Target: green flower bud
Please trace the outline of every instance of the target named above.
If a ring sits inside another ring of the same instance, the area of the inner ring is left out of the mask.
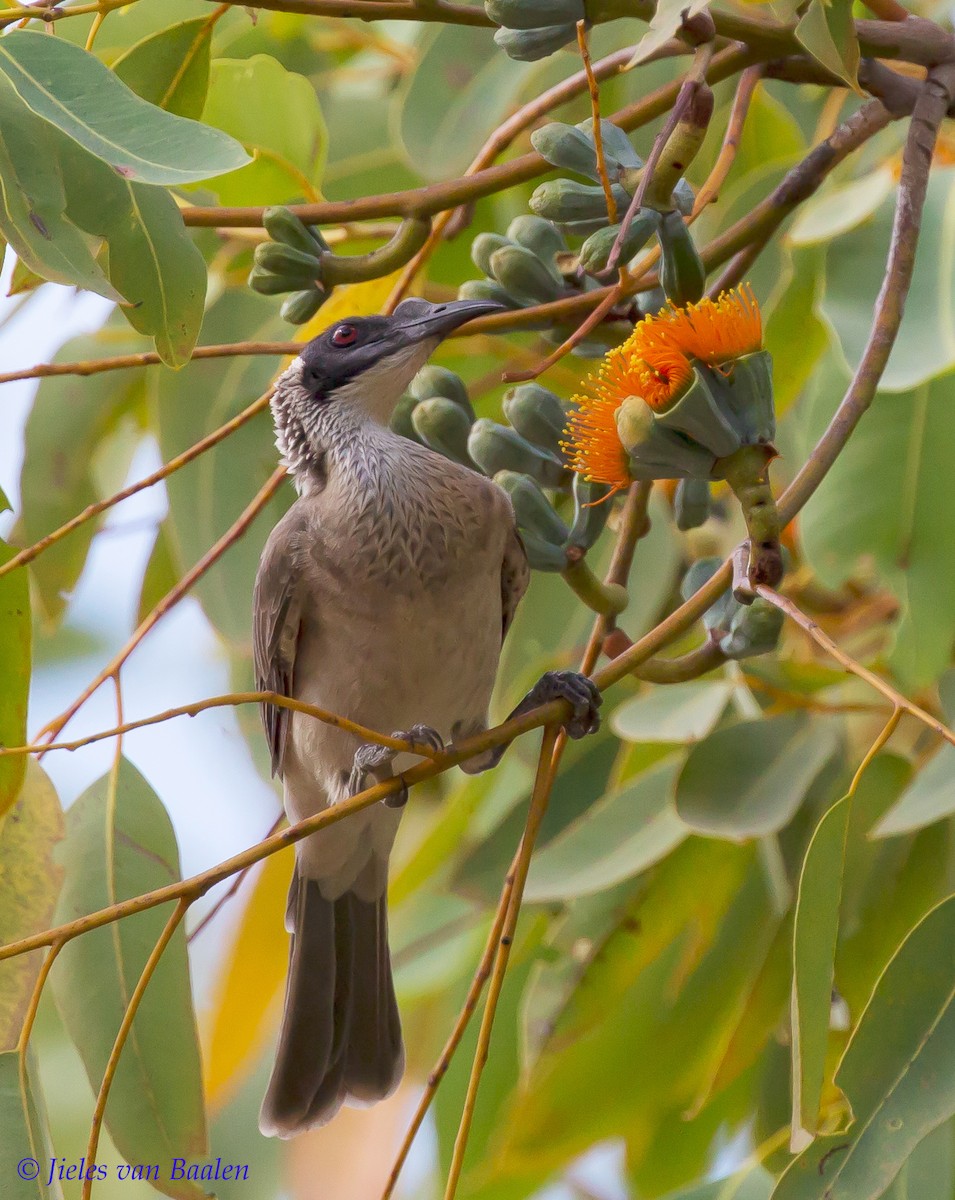
[[[328,297],[328,293],[324,289],[312,287],[290,294],[283,302],[280,308],[280,314],[283,319],[292,324],[298,325],[303,324],[313,317]]]
[[[423,444],[414,428],[412,417],[413,412],[420,401],[414,396],[406,393],[399,400],[392,414],[389,424],[393,431],[410,440],[419,444]]]
[[[559,488],[569,483],[569,471],[556,457],[538,449],[512,429],[486,418],[481,418],[474,423],[468,441],[468,453],[486,475],[492,477],[500,470],[510,470],[528,474],[544,487]]]
[[[602,118],[600,122],[601,136],[605,158],[610,166],[612,162],[616,167],[632,170],[638,170],[644,165],[642,159],[635,150],[626,132],[611,121]],[[577,128],[592,137],[592,120],[589,119],[578,124]]]
[[[521,530],[520,534],[527,556],[529,566],[535,570],[555,572],[560,572],[565,570],[567,566],[567,559],[566,552],[563,546],[552,543],[528,530]]]
[[[581,248],[579,259],[581,267],[587,272],[598,273],[605,269],[613,246],[622,224],[617,224],[603,229],[591,235]],[[651,236],[658,229],[660,222],[660,215],[653,210],[641,209],[635,216],[628,229],[623,244],[619,262],[626,263],[644,247]]]
[[[661,283],[668,298],[677,306],[698,302],[704,294],[706,283],[706,271],[683,217],[679,212],[672,210],[663,214],[658,234],[662,251],[660,277]]]
[[[596,541],[605,526],[611,507],[610,502],[604,502],[609,490],[607,485],[585,481],[582,476],[575,474],[573,482],[574,518],[567,543],[569,548],[590,549]]]
[[[663,426],[657,416],[641,398],[632,396],[625,399],[616,413],[616,424],[621,443],[630,455],[630,475],[634,479],[680,478],[685,477],[710,478],[716,457],[702,446],[679,433]]]
[[[247,281],[249,287],[260,294],[267,295],[277,295],[301,289],[301,281],[297,279],[290,279],[284,274],[277,275],[259,266],[254,266],[248,276]]]
[[[599,176],[595,146],[586,129],[558,122],[552,122],[533,131],[530,140],[535,150],[550,164],[561,169],[584,175],[599,182]]]
[[[266,242],[256,246],[253,256],[254,264],[277,275],[284,275],[290,279],[300,281],[300,286],[321,280],[321,266],[317,254],[308,254],[282,243]]]
[[[526,383],[511,389],[505,394],[502,405],[505,416],[519,434],[537,447],[555,455],[560,454],[560,443],[565,434],[569,410],[553,392],[535,383]]]
[[[528,215],[522,215],[515,218],[507,228],[507,237],[535,254],[548,265],[553,263],[556,255],[567,251],[568,247],[564,236],[551,222],[539,217]]]
[[[526,531],[554,545],[563,546],[570,532],[536,482],[526,474],[503,469],[494,475],[494,481],[507,492],[513,505],[519,529],[522,533]]]
[[[474,238],[471,247],[471,258],[476,267],[487,276],[491,276],[490,260],[492,255],[496,250],[512,244],[509,238],[493,233],[482,233]]]
[[[495,31],[494,41],[511,58],[518,61],[537,61],[548,56],[564,46],[576,41],[576,23],[550,25],[538,28],[520,30],[502,27]]]
[[[428,364],[420,370],[413,379],[409,388],[410,394],[420,400],[425,400],[435,396],[443,397],[454,401],[468,415],[469,421],[473,422],[475,415],[465,384],[457,374],[445,368],[432,364]]]
[[[644,196],[645,204],[664,212],[672,208],[674,191],[704,142],[714,105],[713,93],[705,84],[697,84],[689,105],[669,136],[661,154]]]
[[[740,606],[732,618],[729,631],[720,641],[720,647],[728,658],[738,660],[770,652],[776,649],[785,614],[768,602],[758,596],[751,606]]]
[[[717,557],[709,557],[695,561],[685,575],[680,589],[682,598],[687,600],[706,583],[718,571],[723,561]],[[740,607],[730,592],[723,593],[703,615],[703,622],[708,631],[728,631],[733,617]]]
[[[485,12],[497,24],[512,30],[535,30],[541,27],[575,22],[586,17],[583,0],[485,0]]]
[[[471,299],[488,300],[505,305],[511,309],[516,309],[521,307],[520,303],[495,281],[489,280],[469,280],[458,287],[458,299]]]
[[[562,292],[562,284],[556,276],[556,269],[551,270],[531,251],[516,245],[507,245],[493,252],[490,262],[492,276],[515,298],[527,305],[549,302],[558,299]]]
[[[569,179],[549,180],[538,186],[530,198],[529,205],[536,214],[560,224],[601,219],[607,223],[607,204],[602,187],[586,185]],[[615,184],[612,189],[619,211],[625,211],[630,201],[630,196],[621,185]]]
[[[274,206],[265,209],[263,216],[263,225],[273,240],[287,245],[302,252],[314,256],[330,249],[318,230],[305,225],[297,216],[284,206]]]
[[[433,397],[420,401],[411,412],[412,425],[420,440],[431,449],[448,458],[467,466],[473,465],[467,451],[471,422],[466,413],[458,403],[445,397]]]
[[[677,527],[684,531],[701,526],[710,516],[710,489],[708,480],[686,478],[679,481],[674,500],[674,510]]]

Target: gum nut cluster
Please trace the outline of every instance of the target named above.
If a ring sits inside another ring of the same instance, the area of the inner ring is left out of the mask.
[[[511,59],[522,61],[537,61],[576,41],[576,22],[583,19],[589,25],[629,14],[626,0],[587,0],[586,6],[583,0],[485,0],[485,11],[500,27],[495,33],[495,41]]]
[[[289,294],[281,305],[280,315],[289,323],[299,325],[311,319],[330,294],[321,284],[322,256],[329,253],[329,248],[318,230],[307,226],[286,207],[276,206],[264,210],[263,224],[271,240],[257,246],[254,252],[254,265],[248,277],[248,286],[263,295]]]
[[[471,249],[472,262],[485,274],[483,279],[466,281],[459,289],[458,298],[492,300],[514,310],[581,295],[600,286],[595,281],[578,279],[575,262],[566,276],[560,267],[563,260],[572,258],[564,236],[551,221],[537,216],[518,216],[508,227],[506,235],[483,233],[474,238]],[[559,343],[568,336],[574,327],[545,321],[538,326],[546,339]],[[573,352],[583,357],[600,357],[606,349],[606,342],[582,342]]]
[[[759,597],[750,605],[740,604],[728,590],[704,614],[703,621],[711,639],[718,641],[722,651],[730,659],[739,660],[764,654],[776,649],[784,619],[783,612]],[[702,587],[723,564],[718,557],[700,559],[691,565],[681,585],[681,595],[685,601]]]
[[[746,445],[772,446],[775,428],[770,354],[762,349],[762,323],[759,307],[750,289],[743,287],[695,304],[666,308],[640,322],[626,342],[610,351],[575,402],[563,447],[573,470],[589,481],[603,483],[616,492],[638,479],[677,478],[707,480],[720,477],[716,464]]]
[[[492,478],[509,494],[532,569],[560,572],[568,566],[568,552],[583,553],[593,545],[606,523],[607,505],[596,503],[608,495],[610,489],[571,473],[561,458],[560,444],[572,406],[538,384],[525,384],[509,390],[502,403],[509,425],[486,418],[476,419],[464,382],[454,372],[431,364],[420,371],[396,409],[391,422],[394,431],[458,463]]]

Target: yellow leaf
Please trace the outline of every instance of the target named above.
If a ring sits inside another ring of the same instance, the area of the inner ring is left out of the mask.
[[[212,1008],[203,1022],[202,1035],[206,1096],[211,1109],[217,1110],[226,1104],[255,1065],[262,1048],[276,1024],[287,969],[288,939],[283,935],[286,900],[294,859],[293,846],[267,857],[255,876],[253,886],[223,969]]]
[[[299,329],[295,335],[295,341],[309,341],[338,320],[353,316],[366,316],[379,313],[401,273],[400,270],[386,276],[365,282],[346,285],[335,289],[331,297],[319,310],[313,318]]]

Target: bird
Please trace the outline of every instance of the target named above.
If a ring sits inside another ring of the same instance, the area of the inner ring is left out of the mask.
[[[271,404],[278,448],[299,495],[266,539],[253,592],[253,659],[257,688],[326,709],[366,727],[436,751],[485,729],[502,643],[529,582],[529,566],[508,496],[494,481],[391,430],[388,420],[412,379],[444,337],[470,320],[500,307],[487,301],[430,302],[408,298],[389,315],[340,319],[307,344],[275,382]],[[260,1111],[260,1130],[286,1139],[329,1122],[344,1103],[364,1107],[392,1094],[404,1073],[404,1052],[388,947],[386,899],[389,856],[408,792],[404,784],[395,794],[299,841],[285,917],[291,937],[284,1011],[272,1073]],[[298,822],[408,768],[416,759],[276,704],[264,703],[262,714],[274,775],[281,777],[288,820]],[[568,734],[579,738],[599,727],[600,694],[589,679],[570,671],[552,671],[531,689],[514,713],[558,697],[569,700]],[[504,751],[500,746],[460,764],[471,773],[492,767]]]

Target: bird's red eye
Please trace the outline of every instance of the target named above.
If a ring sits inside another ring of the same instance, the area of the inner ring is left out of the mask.
[[[333,332],[331,340],[334,345],[344,347],[353,344],[357,338],[358,332],[355,326],[348,324],[341,324]]]

